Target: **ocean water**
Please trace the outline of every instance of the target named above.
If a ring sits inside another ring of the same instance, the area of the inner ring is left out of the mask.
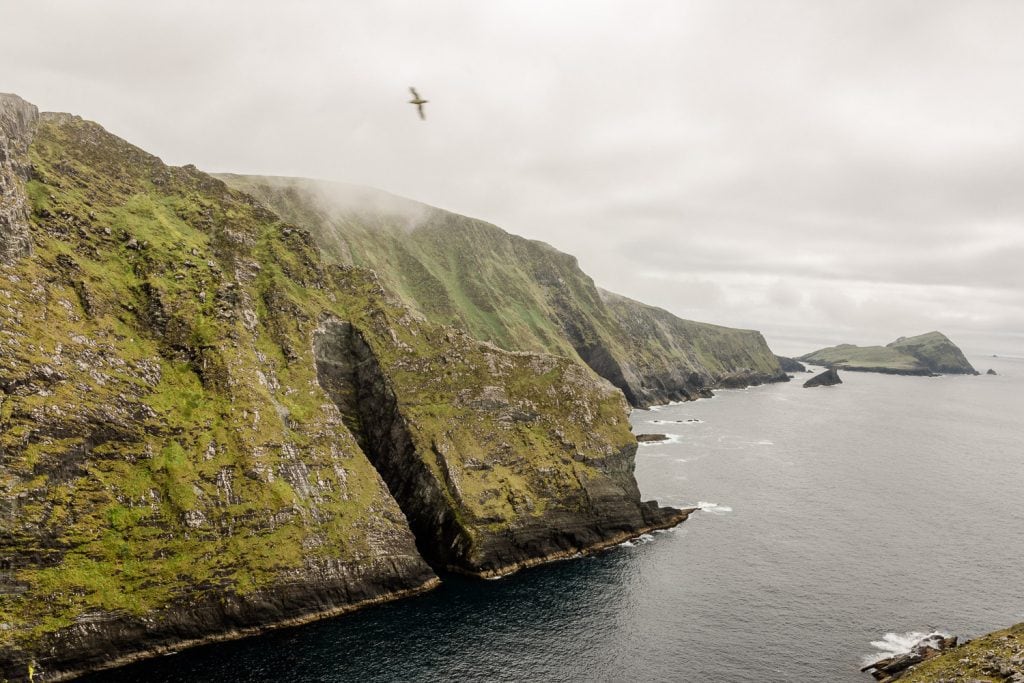
[[[654,534],[596,556],[544,566],[498,581],[472,581],[451,577],[434,593],[335,619],[241,641],[200,648],[87,678],[91,681],[430,681],[434,680],[669,681],[871,681],[857,670],[870,656],[904,647],[914,636],[935,630],[970,637],[1024,620],[1024,359],[973,358],[976,368],[995,368],[999,376],[919,378],[843,372],[840,387],[803,389],[801,381],[718,393],[716,398],[632,413],[635,433],[671,433],[669,442],[640,446],[636,473],[645,497],[676,505],[698,505],[703,509],[674,531]]]

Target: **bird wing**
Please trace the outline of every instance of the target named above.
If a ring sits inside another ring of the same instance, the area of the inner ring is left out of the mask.
[[[417,104],[418,112],[419,110],[419,115],[422,120],[425,120],[425,113],[422,104]]]
[[[409,89],[414,98],[418,100],[420,98],[415,88],[413,87],[409,87]]]

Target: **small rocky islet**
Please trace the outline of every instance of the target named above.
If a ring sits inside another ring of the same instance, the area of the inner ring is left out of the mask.
[[[935,376],[941,374],[962,374],[975,375],[979,374],[967,360],[962,351],[945,335],[937,331],[911,337],[900,337],[884,346],[871,346],[863,347],[847,344],[824,348],[798,357],[799,361],[841,370],[917,376]]]

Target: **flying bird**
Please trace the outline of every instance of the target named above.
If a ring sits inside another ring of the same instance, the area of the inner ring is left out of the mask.
[[[409,103],[417,106],[418,112],[421,119],[425,121],[425,114],[423,105],[429,102],[421,98],[414,87],[410,87],[409,89],[414,99],[410,100]]]

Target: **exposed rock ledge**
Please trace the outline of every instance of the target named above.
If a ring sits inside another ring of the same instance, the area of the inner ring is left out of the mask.
[[[0,263],[5,263],[29,253],[31,242],[29,235],[29,208],[23,185],[28,176],[27,153],[39,115],[37,108],[14,95],[0,93]]]

